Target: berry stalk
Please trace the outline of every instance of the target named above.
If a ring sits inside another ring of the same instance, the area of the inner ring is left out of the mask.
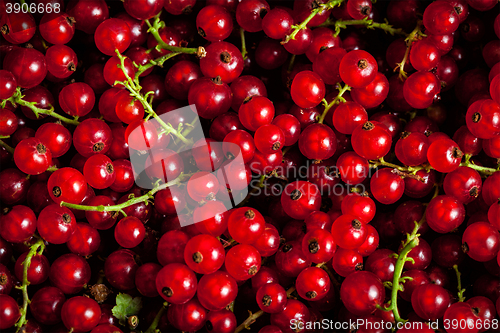
[[[144,332],[147,333],[153,333],[155,332],[160,320],[163,315],[168,304],[167,302],[164,302],[162,306],[155,317],[153,321],[146,331]]]
[[[123,203],[117,205],[107,206],[99,205],[101,206],[93,206],[74,204],[62,201],[59,206],[64,206],[73,209],[89,211],[97,211],[101,212],[106,211],[121,211],[126,208],[137,203],[144,202],[148,204],[150,199],[154,199],[154,194],[159,191],[167,188],[171,186],[179,184],[184,177],[190,178],[191,174],[182,174],[174,180],[170,182],[157,186],[145,194],[139,197],[134,197]]]
[[[159,33],[159,29],[165,27],[165,23],[160,20],[159,16],[161,12],[154,18],[153,24],[150,23],[148,19],[144,20],[149,27],[148,32],[152,34],[158,44],[156,48],[159,52],[161,49],[168,50],[172,52],[184,53],[189,54],[194,54],[201,58],[205,57],[206,53],[204,47],[193,48],[179,47],[170,45],[164,42]]]
[[[6,102],[8,101],[14,106],[18,105],[27,107],[32,110],[38,119],[39,114],[44,114],[58,119],[68,124],[75,125],[75,126],[79,124],[78,117],[74,117],[73,119],[67,118],[63,116],[56,113],[53,106],[48,110],[39,108],[35,106],[36,102],[28,102],[22,99],[24,96],[21,92],[21,88],[17,86],[16,92],[8,99],[2,101],[2,107],[4,107]]]
[[[319,4],[317,8],[313,9],[308,17],[304,21],[297,25],[292,25],[292,32],[286,36],[284,41],[281,42],[281,44],[285,44],[291,40],[295,38],[299,31],[305,29],[307,25],[316,15],[321,13],[326,10],[329,10],[337,6],[340,6],[344,0],[330,0],[325,4],[323,3]]]
[[[152,116],[163,127],[165,131],[164,133],[170,133],[180,139],[184,144],[189,145],[193,144],[192,140],[186,139],[180,130],[174,129],[171,125],[164,122],[156,113],[153,109],[151,103],[147,100],[149,95],[154,94],[151,92],[149,92],[144,95],[140,92],[141,86],[130,77],[127,73],[125,69],[124,61],[126,57],[120,54],[121,53],[116,49],[116,53],[120,60],[121,64],[119,65],[123,72],[126,78],[126,81],[118,81],[114,84],[120,84],[124,86],[130,93],[130,95],[139,100],[144,107],[148,115],[147,119]]]
[[[422,25],[422,21],[419,21],[414,29],[408,36],[405,40],[406,44],[406,50],[403,58],[401,62],[397,64],[396,69],[395,67],[394,71],[397,71],[399,67],[399,79],[402,81],[408,77],[406,72],[404,71],[404,67],[408,59],[411,46],[413,42],[421,38],[421,37],[425,37],[426,35],[422,33],[421,29]]]
[[[29,284],[28,277],[28,270],[30,266],[32,259],[34,255],[41,255],[45,248],[45,244],[43,238],[38,238],[34,244],[30,246],[30,249],[23,263],[23,278],[21,286],[17,286],[15,287],[22,290],[23,298],[23,305],[20,310],[21,316],[15,325],[18,332],[27,322],[26,315],[28,306],[30,302],[28,293],[27,288]]]
[[[391,293],[390,306],[381,308],[385,311],[392,311],[396,322],[406,322],[406,320],[401,318],[397,304],[398,291],[403,290],[403,286],[401,282],[404,283],[404,279],[401,278],[401,276],[404,266],[407,261],[413,261],[413,259],[408,257],[408,253],[414,248],[419,245],[419,234],[417,233],[419,229],[425,220],[425,213],[424,216],[419,222],[415,222],[415,226],[411,234],[407,234],[407,240],[403,243],[404,247],[398,255],[395,267],[393,280],[391,286],[392,286]]]
[[[465,288],[462,288],[461,281],[461,274],[459,270],[457,265],[453,265],[453,269],[454,269],[456,274],[457,280],[458,286],[457,284],[458,294],[458,298],[459,302],[464,302],[465,300],[464,291],[465,293]]]
[[[339,91],[338,95],[335,98],[329,105],[325,98],[322,102],[325,108],[323,112],[318,121],[319,124],[323,123],[324,119],[328,113],[329,110],[335,105],[341,103],[339,102],[345,103],[346,101],[342,96],[346,91],[350,91],[351,87],[350,86],[346,84],[345,84],[343,88],[340,83],[339,85],[338,83],[337,88]]]
[[[0,138],[0,146],[4,147],[9,153],[14,154],[14,148],[13,148],[6,143],[2,140]]]
[[[245,38],[244,29],[240,27],[240,31],[241,45],[241,51],[243,59],[246,59],[247,55],[247,51]]]
[[[150,68],[156,66],[162,67],[164,62],[169,59],[177,55],[181,54],[181,52],[172,52],[153,60],[149,60],[151,61],[145,65],[141,65],[137,66],[137,71],[136,71],[134,80],[138,86],[138,82],[140,75]]]
[[[389,24],[387,20],[383,23],[375,22],[372,20],[366,18],[359,20],[333,20],[329,19],[322,24],[317,27],[334,26],[335,30],[335,36],[339,35],[342,29],[346,29],[350,25],[362,25],[371,30],[380,29],[393,36],[398,35],[408,36],[401,28],[395,28]]]

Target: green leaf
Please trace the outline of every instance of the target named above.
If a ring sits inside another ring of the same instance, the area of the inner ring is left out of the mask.
[[[116,298],[116,305],[112,309],[112,313],[119,321],[121,325],[126,325],[127,321],[127,317],[138,314],[142,307],[142,301],[141,297],[137,297],[133,298],[129,295],[124,293],[119,293]]]

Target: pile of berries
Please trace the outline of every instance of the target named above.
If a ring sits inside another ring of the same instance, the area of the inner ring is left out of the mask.
[[[246,0],[69,0],[0,0],[0,331],[5,332],[218,332],[356,332],[360,333],[419,332],[498,332],[500,311],[500,17],[498,0],[377,1],[363,0],[307,0],[285,1]]]

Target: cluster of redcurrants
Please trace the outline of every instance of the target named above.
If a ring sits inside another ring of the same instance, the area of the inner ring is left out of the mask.
[[[246,328],[265,333],[322,331],[322,318],[339,322],[362,320],[373,324],[436,321],[447,333],[496,331],[500,312],[500,19],[497,0],[380,1],[360,0],[305,0],[290,2],[255,0],[128,0],[107,3],[102,0],[35,0],[36,7],[16,6],[9,0],[0,0],[0,101],[0,197],[3,210],[0,219],[0,330],[111,333],[133,330],[239,332]],[[357,326],[357,333],[389,333],[389,327],[373,328]],[[401,328],[397,332],[434,332],[427,324],[419,328]],[[198,125],[211,138],[193,139],[190,135]],[[140,177],[147,177],[153,186],[147,189],[138,187]],[[128,306],[110,292],[127,294]],[[139,167],[130,161],[135,156],[144,156]],[[189,104],[193,109],[177,112]]]

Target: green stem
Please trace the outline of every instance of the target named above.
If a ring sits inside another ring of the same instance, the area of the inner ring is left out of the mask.
[[[30,302],[27,288],[30,284],[28,280],[28,270],[30,266],[33,256],[42,254],[45,248],[44,240],[42,238],[38,238],[38,239],[34,244],[30,246],[30,249],[23,263],[23,276],[22,285],[15,288],[22,289],[23,299],[23,304],[20,310],[21,316],[17,322],[15,326],[17,327],[17,332],[23,326],[27,323],[26,314],[27,316],[27,309]]]
[[[14,148],[13,148],[7,144],[2,140],[0,138],[0,146],[4,147],[9,153],[14,154]]]
[[[406,36],[407,34],[400,28],[395,28],[386,21],[383,23],[375,22],[366,18],[359,20],[333,20],[329,19],[322,24],[317,27],[334,26],[335,32],[335,36],[338,36],[342,29],[346,28],[350,25],[362,25],[371,30],[378,29],[382,30],[392,35],[402,35]]]
[[[151,324],[145,332],[146,333],[151,333],[155,332],[161,318],[164,313],[166,308],[169,305],[167,304],[169,303],[165,302],[160,309]]]
[[[459,270],[457,265],[453,265],[453,269],[454,269],[456,273],[457,281],[458,285],[457,286],[458,292],[458,296],[459,302],[464,302],[465,300],[464,294],[465,290],[466,289],[462,289],[461,280],[461,274]]]
[[[425,219],[424,218],[420,221],[415,223],[415,227],[411,234],[407,234],[407,240],[403,243],[404,247],[399,254],[396,261],[393,279],[392,283],[391,298],[389,307],[383,308],[383,310],[388,311],[392,311],[396,322],[405,322],[407,321],[401,318],[397,304],[398,295],[398,291],[402,290],[403,287],[401,283],[402,281],[401,276],[405,263],[411,259],[407,257],[409,252],[419,244],[419,234],[417,233],[421,225],[424,223]]]
[[[244,29],[240,27],[240,31],[241,45],[241,51],[243,59],[246,59],[247,55],[246,41],[245,38]]]
[[[123,203],[117,205],[107,206],[102,205],[96,206],[90,206],[86,205],[74,204],[62,201],[59,206],[64,206],[73,209],[88,211],[97,211],[101,212],[108,211],[123,211],[121,210],[137,203],[146,202],[153,197],[154,194],[159,191],[167,188],[171,186],[179,184],[184,177],[188,177],[192,175],[184,175],[182,174],[174,180],[170,182],[157,186],[145,194],[139,197],[134,197]]]
[[[461,162],[460,166],[465,166],[475,170],[487,176],[491,175],[499,170],[496,169],[487,167],[485,167],[476,165],[469,161],[467,161],[462,163]]]
[[[156,113],[153,109],[151,103],[147,99],[148,94],[144,95],[140,92],[141,87],[132,79],[124,69],[124,61],[126,57],[120,54],[121,53],[116,49],[116,53],[119,58],[121,62],[121,68],[126,78],[126,81],[118,81],[114,84],[120,84],[129,90],[131,96],[139,100],[144,107],[146,112],[149,116],[153,116],[158,123],[164,128],[164,133],[171,133],[180,139],[184,144],[188,145],[193,144],[192,140],[187,139],[183,136],[181,132],[175,129],[169,124],[165,123]]]
[[[168,50],[172,52],[182,53],[189,54],[194,54],[201,58],[206,55],[205,49],[203,47],[193,48],[179,47],[170,45],[164,42],[159,33],[159,29],[163,28],[165,24],[164,22],[160,20],[159,16],[160,12],[157,17],[156,16],[152,25],[147,18],[145,21],[149,28],[148,32],[152,34],[158,44],[156,48],[159,52],[161,49]]]
[[[51,116],[60,120],[63,122],[73,125],[77,125],[80,123],[75,119],[70,119],[56,113],[53,106],[49,109],[42,109],[35,106],[36,102],[28,102],[22,99],[24,97],[21,92],[21,88],[19,86],[13,96],[8,99],[3,101],[9,101],[13,106],[19,105],[27,107],[33,111],[37,118],[39,117],[39,114],[43,114]]]
[[[407,78],[407,75],[405,71],[404,72],[404,67],[408,59],[411,46],[415,40],[419,39],[420,37],[425,36],[421,31],[422,21],[419,21],[414,29],[408,36],[405,40],[406,44],[406,50],[403,58],[401,62],[397,64],[396,68],[393,70],[395,71],[399,69],[399,76],[400,80],[403,80]]]
[[[135,74],[135,80],[139,80],[138,79],[142,73],[143,73],[152,67],[157,66],[162,67],[165,61],[177,55],[182,54],[179,52],[172,52],[153,60],[149,60],[151,61],[145,65],[139,65],[137,70]]]
[[[336,6],[340,6],[344,0],[331,0],[324,4],[323,3],[319,4],[317,8],[313,9],[310,14],[304,21],[297,25],[293,25],[292,27],[293,29],[291,33],[284,38],[286,39],[280,43],[284,44],[295,38],[299,31],[304,29],[308,26],[307,25],[316,15],[321,13],[326,10],[330,10]]]
[[[323,123],[324,119],[328,113],[329,110],[335,105],[341,102],[345,102],[345,100],[342,96],[345,92],[351,89],[351,87],[346,84],[343,88],[341,85],[336,86],[339,91],[338,95],[335,98],[332,102],[328,104],[326,100],[327,99],[323,99],[323,103],[325,107],[324,111],[323,112],[318,121],[319,124]]]

